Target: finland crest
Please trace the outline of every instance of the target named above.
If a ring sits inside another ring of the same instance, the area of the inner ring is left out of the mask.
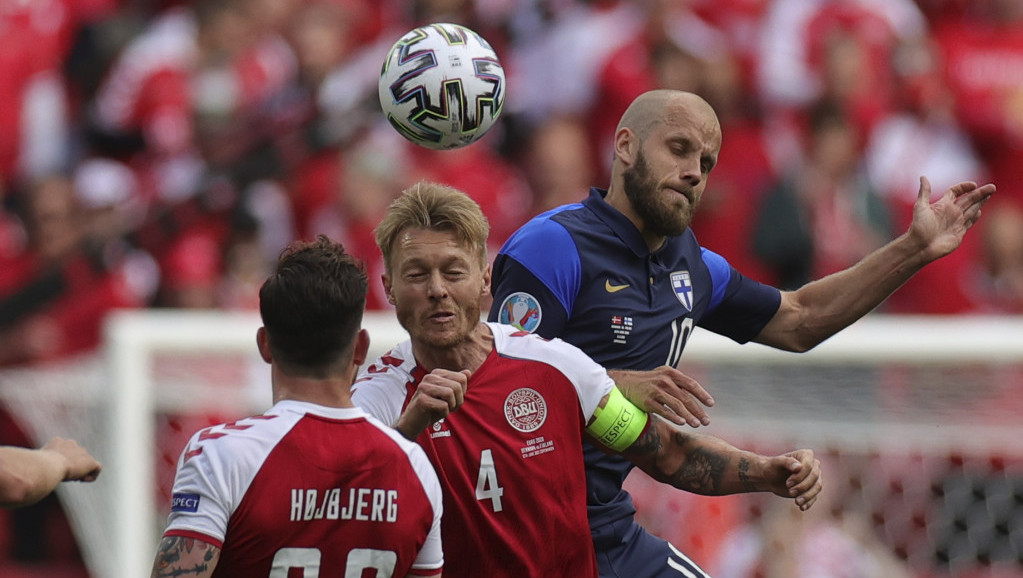
[[[542,311],[538,300],[530,294],[523,292],[517,292],[511,294],[503,301],[499,310],[498,319],[499,323],[513,326],[521,330],[532,333],[540,323],[542,316]]]
[[[674,272],[670,274],[670,278],[671,284],[676,296],[680,302],[687,311],[691,312],[693,307],[693,290],[691,282],[690,274],[687,270]]]

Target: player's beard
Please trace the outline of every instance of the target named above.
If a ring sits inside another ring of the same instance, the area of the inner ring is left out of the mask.
[[[429,313],[422,314],[412,309],[397,306],[396,311],[399,322],[409,333],[412,341],[419,346],[437,350],[445,350],[454,348],[469,340],[480,319],[481,313],[479,304],[470,303],[464,307],[449,305],[443,308],[452,310],[455,315],[455,321],[444,330],[432,327],[428,319]]]
[[[684,207],[673,206],[663,199],[658,190],[659,182],[652,176],[644,154],[640,148],[637,154],[635,164],[623,172],[623,185],[624,191],[634,210],[642,221],[647,231],[663,236],[674,236],[682,234],[690,224],[699,199],[695,194]]]

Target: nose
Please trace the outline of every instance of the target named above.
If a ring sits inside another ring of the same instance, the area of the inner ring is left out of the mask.
[[[441,299],[447,296],[447,287],[442,275],[439,271],[434,271],[430,276],[427,287],[428,297],[435,299]]]
[[[680,165],[680,178],[694,188],[702,182],[702,171],[699,157],[695,155],[690,155],[683,158]]]

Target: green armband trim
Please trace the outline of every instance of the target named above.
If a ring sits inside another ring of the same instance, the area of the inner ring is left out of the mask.
[[[603,408],[597,407],[594,413],[595,420],[586,428],[587,432],[603,445],[615,451],[622,452],[633,444],[643,432],[648,422],[648,415],[642,410],[624,397],[620,390],[616,387],[609,392],[608,400]]]

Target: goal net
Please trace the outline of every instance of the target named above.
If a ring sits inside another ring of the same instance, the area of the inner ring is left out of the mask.
[[[635,471],[627,481],[643,525],[674,543],[716,577],[797,576],[796,564],[811,565],[802,575],[826,576],[829,565],[863,566],[862,576],[1020,576],[1023,565],[1023,319],[890,317],[869,316],[810,352],[798,356],[753,344],[742,346],[699,329],[689,342],[680,369],[699,380],[715,397],[710,426],[698,429],[744,448],[772,455],[798,448],[814,448],[825,470],[825,496],[809,513],[797,513],[789,500],[761,494],[706,498],[663,487]],[[257,314],[168,311],[120,312],[109,319],[105,352],[56,365],[0,371],[0,400],[38,445],[55,435],[76,438],[105,464],[102,477],[94,484],[63,484],[58,491],[93,578],[147,576],[169,508],[175,462],[189,436],[200,428],[264,411],[270,404],[269,368],[256,355]],[[371,359],[407,337],[390,312],[367,314],[365,324],[371,335]]]

